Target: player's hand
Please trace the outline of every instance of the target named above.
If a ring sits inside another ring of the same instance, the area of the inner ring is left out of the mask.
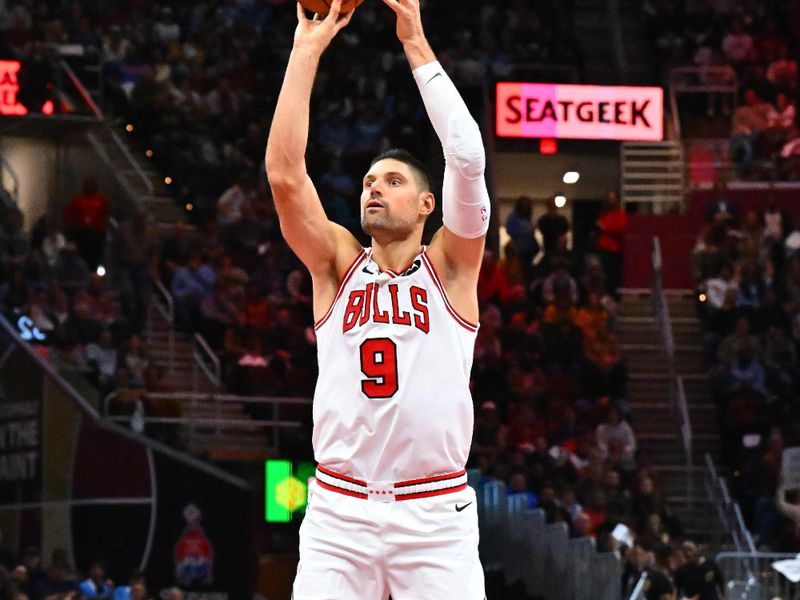
[[[305,47],[321,54],[327,47],[338,32],[349,24],[354,11],[341,15],[341,0],[333,0],[330,11],[323,19],[318,14],[312,19],[308,19],[305,14],[305,10],[298,1],[297,6],[298,25],[295,31],[294,40],[295,47]]]
[[[424,32],[421,17],[419,0],[383,0],[384,4],[390,7],[395,13],[397,17],[397,22],[396,31],[399,41],[404,44],[424,39]]]

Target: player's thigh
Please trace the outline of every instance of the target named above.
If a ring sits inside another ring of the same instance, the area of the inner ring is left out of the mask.
[[[478,552],[478,524],[475,492],[468,488],[462,492],[426,499],[404,501],[408,509],[399,519],[393,520],[391,533],[387,538],[387,562],[389,585],[394,600],[485,600],[485,589],[483,571]]]
[[[339,499],[335,493],[312,488],[309,495],[309,503],[306,515],[300,529],[300,559],[293,589],[293,600],[386,600],[387,594],[382,569],[376,558],[380,556],[377,525],[368,519],[368,513],[364,511],[366,501],[343,497]]]

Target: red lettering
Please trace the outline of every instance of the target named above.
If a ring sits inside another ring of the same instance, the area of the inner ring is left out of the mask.
[[[365,302],[365,292],[361,290],[355,290],[350,293],[347,307],[345,313],[343,323],[343,332],[346,332],[350,330],[355,326],[362,311],[363,306]]]
[[[372,312],[373,312],[372,318],[374,322],[379,323],[389,323],[389,313],[386,311],[381,311],[378,303],[379,289],[377,283],[374,287],[373,292],[372,298],[373,302]]]
[[[412,306],[417,313],[414,316],[414,326],[427,334],[430,328],[429,317],[429,313],[427,305],[427,292],[425,289],[413,286],[410,289],[411,300]]]
[[[389,289],[391,297],[392,307],[392,324],[411,325],[411,317],[409,312],[404,311],[400,311],[399,307],[398,292],[398,286],[395,284],[390,284]]]
[[[366,324],[370,317],[371,311],[372,295],[376,284],[371,283],[367,285],[365,295],[365,301],[363,305],[361,316],[359,322],[359,326],[362,326]]]

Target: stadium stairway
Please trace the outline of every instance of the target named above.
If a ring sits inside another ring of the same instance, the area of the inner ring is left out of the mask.
[[[721,450],[714,405],[709,395],[709,388],[701,344],[701,325],[696,313],[696,298],[690,290],[670,290],[666,292],[675,343],[675,373],[683,378],[692,431],[692,464],[688,470],[691,480],[693,503],[688,504],[689,486],[686,459],[681,433],[681,418],[671,401],[674,383],[670,378],[657,322],[653,316],[651,290],[623,290],[619,313],[620,333],[623,353],[628,369],[628,399],[631,408],[632,424],[639,448],[647,455],[658,476],[658,485],[667,504],[683,523],[686,536],[698,542],[708,542],[710,534],[707,519],[709,508],[703,481],[705,470],[703,458],[706,451],[719,463]]]
[[[101,157],[105,158],[113,171],[142,203],[143,208],[149,212],[158,224],[167,225],[183,217],[184,212],[169,194],[164,176],[159,173],[149,158],[140,150],[125,139],[125,126],[120,122],[109,122],[107,127],[99,128],[89,136],[89,141]]]
[[[181,447],[196,455],[215,461],[261,461],[274,455],[269,446],[269,437],[264,429],[257,426],[215,427],[192,427],[187,423],[192,419],[221,419],[241,422],[251,419],[246,403],[233,401],[216,402],[211,395],[226,392],[208,378],[196,364],[191,334],[179,331],[171,331],[174,325],[162,316],[155,306],[151,303],[147,324],[147,348],[150,358],[166,369],[166,380],[171,391],[189,394],[207,394],[207,398],[181,402],[180,416],[188,422],[179,426],[178,439]],[[170,333],[174,336],[174,353],[170,361]]]

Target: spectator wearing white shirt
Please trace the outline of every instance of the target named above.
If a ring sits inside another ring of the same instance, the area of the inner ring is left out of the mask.
[[[784,245],[787,255],[793,255],[799,251],[800,251],[800,219],[797,219],[792,230],[785,240]]]
[[[163,46],[168,48],[173,44],[179,41],[181,33],[181,29],[179,24],[175,22],[171,8],[165,6],[161,11],[159,20],[154,24],[154,33]]]
[[[618,440],[621,444],[621,457],[624,461],[629,463],[633,461],[637,446],[634,433],[631,427],[626,421],[622,420],[620,412],[616,407],[612,406],[609,410],[607,416],[606,421],[597,426],[595,434],[596,438],[596,442],[602,456],[605,458],[609,456],[609,448],[614,440]]]
[[[724,263],[716,277],[710,278],[706,281],[706,293],[708,305],[715,309],[721,309],[725,301],[725,297],[729,290],[737,290],[737,283],[735,279],[733,265],[730,263]]]

